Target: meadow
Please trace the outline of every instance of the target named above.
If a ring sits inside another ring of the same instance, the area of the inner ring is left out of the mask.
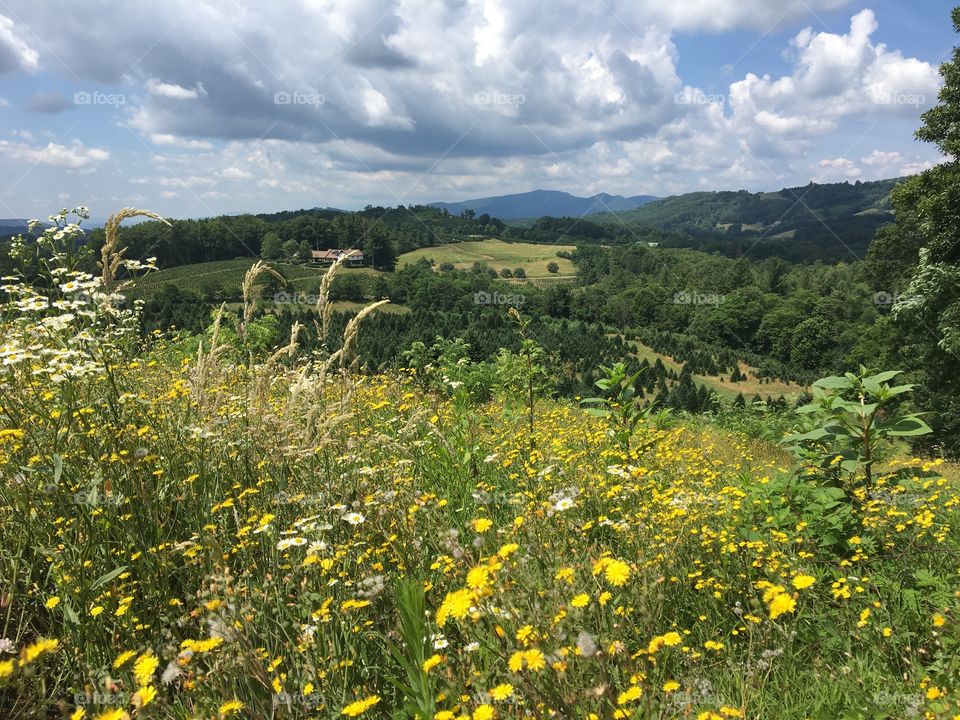
[[[367,309],[352,318],[335,353],[298,353],[298,327],[273,351],[255,354],[257,281],[270,270],[258,263],[243,277],[244,305],[238,317],[221,312],[200,343],[159,335],[143,340],[136,331],[136,308],[121,302],[117,243],[107,238],[99,277],[84,272],[54,245],[50,292],[7,280],[0,385],[0,566],[4,575],[0,648],[0,712],[6,718],[418,718],[435,720],[513,718],[948,718],[960,717],[960,488],[939,460],[885,457],[865,485],[861,471],[833,461],[821,474],[798,471],[783,450],[667,413],[626,415],[614,396],[598,414],[539,392],[536,345],[526,336],[486,403],[473,401],[456,375],[468,366],[361,376],[353,360]],[[323,330],[332,311],[321,301]]]
[[[414,263],[424,258],[431,260],[438,266],[444,263],[450,263],[461,269],[467,269],[476,262],[484,263],[495,270],[523,268],[527,276],[532,279],[543,279],[553,277],[572,276],[576,273],[573,264],[569,259],[556,256],[558,252],[572,253],[576,248],[572,245],[546,245],[523,242],[505,242],[496,238],[479,241],[466,241],[419,249],[402,255],[399,260],[399,266]],[[560,269],[555,275],[548,272],[547,265],[551,262],[556,262]]]

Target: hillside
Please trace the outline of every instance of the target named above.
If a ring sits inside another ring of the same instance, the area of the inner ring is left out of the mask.
[[[472,210],[479,214],[485,214],[504,220],[535,218],[545,216],[560,217],[571,216],[576,217],[613,211],[632,210],[656,199],[656,196],[642,195],[627,197],[602,193],[588,197],[578,197],[562,191],[535,190],[530,192],[452,202],[433,202],[431,206],[444,209],[454,215],[460,215],[465,210]]]
[[[815,184],[772,192],[751,193],[746,191],[698,192],[660,199],[631,210],[595,215],[590,221],[612,227],[630,224],[689,234],[692,240],[686,246],[709,250],[741,249],[755,257],[774,255],[799,260],[804,252],[848,261],[863,257],[878,228],[893,221],[889,194],[899,179],[863,183]]]
[[[353,353],[374,315],[351,320],[337,355],[301,351],[296,331],[265,348],[252,297],[197,341],[136,335],[135,309],[117,310],[92,276],[77,276],[92,292],[75,294],[69,314],[44,301],[0,323],[6,343],[3,390],[43,384],[43,392],[5,392],[0,432],[0,543],[11,610],[7,657],[0,661],[0,709],[5,717],[67,716],[77,718],[171,717],[513,719],[578,715],[602,718],[901,718],[916,706],[938,720],[956,714],[956,557],[960,549],[960,488],[954,467],[889,457],[874,469],[875,489],[853,472],[841,485],[824,484],[780,449],[679,415],[640,413],[610,394],[596,416],[574,402],[550,400],[539,353],[502,349],[495,368],[447,352],[434,360],[417,351],[404,372],[355,373]]]

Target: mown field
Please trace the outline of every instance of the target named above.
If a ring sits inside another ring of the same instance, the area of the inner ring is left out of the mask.
[[[504,268],[515,269],[521,266],[530,279],[564,276],[569,277],[575,274],[573,263],[568,259],[557,257],[556,253],[560,251],[572,252],[576,247],[572,245],[544,245],[529,243],[507,243],[500,240],[491,239],[482,241],[453,243],[429,248],[423,248],[401,255],[399,265],[414,263],[423,258],[431,260],[438,266],[448,262],[461,269],[466,269],[472,266],[474,262],[483,262],[498,271]],[[550,261],[556,262],[559,267],[558,273],[554,275],[548,272],[547,266]]]
[[[809,389],[795,383],[787,383],[775,380],[761,383],[754,368],[741,361],[740,370],[748,379],[737,382],[731,382],[728,374],[724,376],[715,376],[694,374],[694,378],[698,384],[706,386],[725,399],[730,400],[742,393],[748,402],[756,393],[765,399],[769,395],[775,398],[782,395],[789,400],[795,400],[801,393]],[[678,373],[682,370],[683,364],[664,354],[658,353],[648,346],[638,341],[633,341],[637,357],[653,363],[659,358],[664,366]]]
[[[439,720],[549,717],[723,720],[727,718],[955,718],[960,712],[960,572],[960,485],[940,461],[885,456],[869,482],[831,470],[796,474],[782,450],[666,414],[647,416],[624,434],[615,414],[602,417],[537,395],[530,355],[506,356],[489,401],[474,401],[452,374],[470,372],[460,364],[435,374],[357,375],[350,369],[363,314],[348,325],[340,354],[299,356],[295,336],[277,351],[253,354],[257,328],[251,305],[210,330],[203,343],[139,338],[132,310],[111,304],[109,271],[100,279],[67,271],[55,305],[26,286],[6,288],[20,299],[2,307],[3,362],[0,380],[0,562],[4,575],[0,648],[0,715],[5,718],[418,718]]]

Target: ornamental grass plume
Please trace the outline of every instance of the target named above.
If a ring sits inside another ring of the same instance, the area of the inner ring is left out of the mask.
[[[104,291],[108,293],[112,290],[123,290],[130,286],[128,281],[115,288],[114,287],[118,272],[125,264],[124,254],[127,248],[118,248],[119,244],[118,230],[123,220],[135,217],[145,217],[156,220],[169,226],[169,221],[152,211],[127,207],[120,210],[109,217],[105,225],[106,238],[101,251],[101,258],[98,264],[102,274],[101,278]]]

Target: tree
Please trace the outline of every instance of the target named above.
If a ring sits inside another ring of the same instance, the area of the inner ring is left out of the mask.
[[[875,282],[896,283],[894,287],[877,287],[888,293],[901,292],[891,311],[902,338],[903,358],[917,383],[916,400],[919,405],[934,412],[931,422],[934,433],[921,438],[917,444],[928,449],[939,443],[938,451],[951,456],[960,456],[960,373],[955,372],[960,362],[960,242],[960,121],[960,49],[954,48],[951,59],[941,65],[940,72],[944,82],[936,106],[922,115],[922,125],[916,134],[918,140],[935,144],[948,160],[900,184],[891,195],[897,222],[892,228],[879,233],[870,249],[868,267]],[[952,11],[954,31],[960,34],[960,10],[959,6]]]
[[[513,270],[513,277],[522,279],[526,278],[526,274],[524,268],[520,267]]]
[[[283,251],[282,249],[283,243],[279,236],[271,232],[264,235],[261,244],[261,250],[260,254],[263,259],[270,260],[277,260],[281,258]]]
[[[295,260],[299,258],[300,246],[298,242],[291,239],[282,243],[282,257],[286,260]]]
[[[505,278],[512,278],[513,276],[513,272],[508,268],[503,268],[500,272],[500,277]]]
[[[555,274],[559,272],[559,267],[558,263],[554,261],[550,261],[547,265],[547,271],[552,274]]]
[[[383,222],[378,220],[371,223],[366,229],[362,249],[364,253],[366,262],[376,269],[392,271],[396,264],[396,252],[387,227]]]

